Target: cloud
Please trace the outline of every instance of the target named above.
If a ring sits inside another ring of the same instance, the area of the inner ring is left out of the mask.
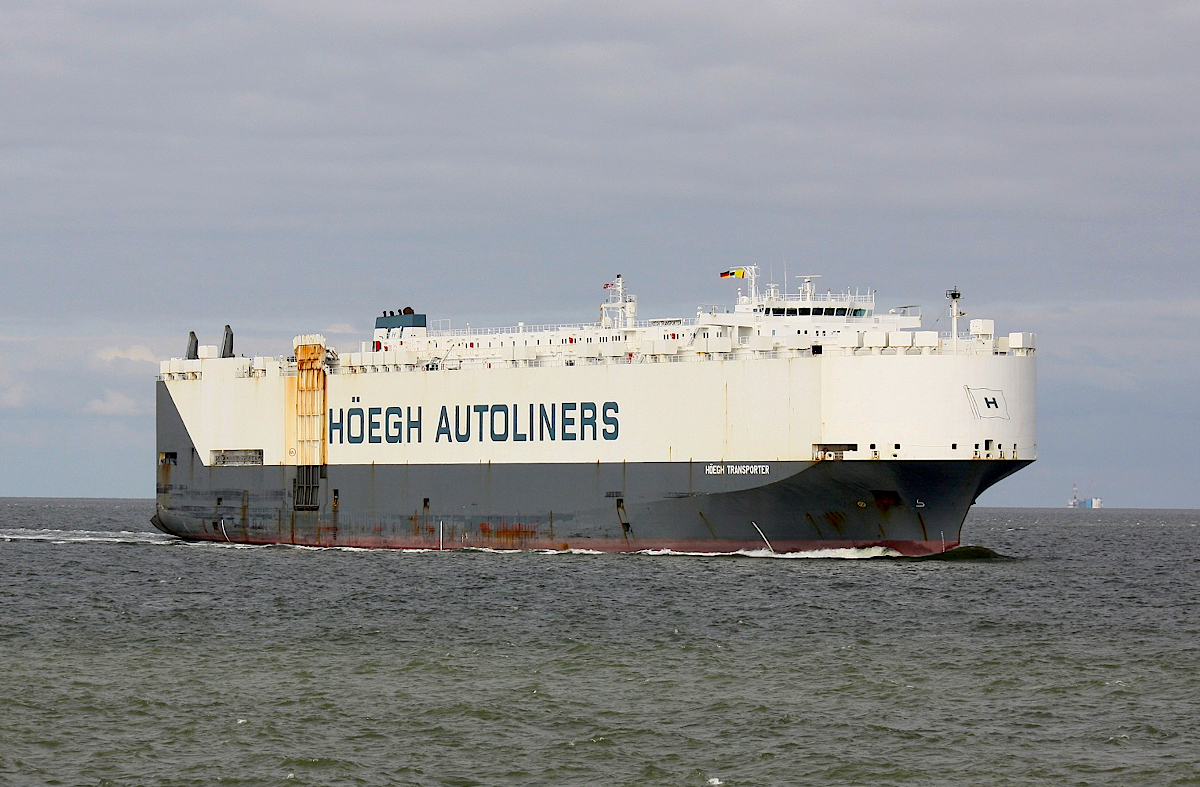
[[[28,387],[26,383],[22,381],[14,383],[4,381],[0,381],[0,407],[9,408],[18,408],[23,406],[29,401],[28,392]]]
[[[101,361],[109,362],[120,359],[137,362],[158,363],[160,359],[150,348],[144,345],[137,345],[126,348],[111,346],[102,348],[95,353],[95,358]]]
[[[1038,333],[1038,355],[1043,358],[1043,381],[1054,379],[1066,383],[1115,391],[1138,391],[1154,380],[1157,386],[1198,378],[1194,365],[1180,364],[1179,359],[1188,357],[1195,342],[1194,333],[1179,329],[1179,325],[1194,324],[1200,317],[1200,298],[1175,297],[1158,299],[1130,298],[1125,300],[1034,304],[1014,308],[1007,319],[1015,328]]]
[[[1038,331],[1045,393],[1072,386],[1122,394],[1143,387],[1189,397],[1197,377],[1190,356],[1196,311],[1175,295],[1200,291],[1195,207],[1200,181],[1195,132],[1200,118],[1200,3],[1183,1],[1005,4],[855,0],[734,6],[709,0],[565,4],[557,0],[467,0],[452,4],[302,0],[86,3],[9,0],[0,6],[0,201],[5,216],[0,303],[6,333],[40,337],[35,346],[0,337],[13,374],[0,380],[0,405],[37,403],[39,412],[111,414],[135,408],[137,400],[96,392],[149,390],[154,360],[182,352],[189,328],[215,344],[225,321],[240,326],[237,348],[286,354],[291,336],[324,325],[332,340],[355,348],[371,315],[409,303],[432,316],[492,325],[592,316],[595,286],[624,270],[650,315],[678,314],[730,294],[713,286],[712,272],[749,261],[825,273],[830,284],[870,285],[893,303],[919,303],[949,284],[1032,304],[1005,329]],[[1147,425],[1157,442],[1196,441],[1191,423],[1174,416]],[[1164,467],[1162,488],[1177,501],[1187,463]],[[1175,312],[1137,295],[1166,287]],[[115,429],[133,420],[91,418]]]
[[[14,373],[12,364],[9,359],[5,357],[4,348],[0,347],[0,408],[13,409],[23,407],[29,400],[29,389],[27,384],[18,373]]]
[[[146,411],[145,407],[127,395],[111,390],[107,390],[104,400],[94,399],[88,402],[84,409],[87,413],[109,416],[118,416],[135,415]]]

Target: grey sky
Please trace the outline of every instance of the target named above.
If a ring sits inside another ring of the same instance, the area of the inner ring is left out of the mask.
[[[152,495],[154,357],[180,354],[189,328],[214,344],[225,321],[235,325],[239,350],[278,355],[295,333],[324,329],[335,344],[357,345],[380,309],[411,304],[457,324],[592,318],[602,283],[619,270],[639,296],[645,316],[690,314],[697,303],[727,301],[733,293],[716,271],[755,262],[775,273],[822,272],[827,285],[877,287],[883,304],[922,303],[932,323],[951,284],[963,287],[972,316],[995,316],[1000,330],[1035,330],[1041,345],[1040,461],[984,496],[985,504],[1061,505],[1074,481],[1112,505],[1200,507],[1195,345],[1200,337],[1197,210],[1200,194],[1200,4],[908,2],[609,4],[597,10],[566,3],[470,2],[447,5],[365,2],[8,2],[0,16],[0,495]]]

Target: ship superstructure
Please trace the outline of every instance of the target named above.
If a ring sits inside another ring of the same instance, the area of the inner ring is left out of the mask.
[[[732,306],[699,307],[694,317],[642,320],[621,275],[607,284],[596,322],[456,330],[407,308],[377,317],[372,338],[353,352],[335,352],[320,335],[297,336],[290,357],[235,358],[229,331],[221,347],[189,345],[188,357],[163,362],[159,382],[158,526],[181,537],[265,543],[431,548],[462,547],[579,548],[621,551],[662,548],[706,552],[759,548],[787,551],[835,546],[887,546],[914,555],[956,546],[965,512],[984,488],[1035,459],[1035,335],[1027,333],[996,334],[992,320],[974,319],[960,336],[960,292],[949,290],[951,331],[922,330],[919,308],[901,307],[878,314],[874,292],[819,292],[811,275],[793,292],[759,284],[756,266],[723,273],[745,285]]]

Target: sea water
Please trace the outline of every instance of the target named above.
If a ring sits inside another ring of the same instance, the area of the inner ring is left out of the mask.
[[[0,499],[0,784],[35,785],[1200,785],[1200,511],[982,509],[971,512],[962,541],[979,547],[956,559],[904,559],[879,550],[835,551],[822,556],[406,552],[187,544],[150,527],[151,501]]]

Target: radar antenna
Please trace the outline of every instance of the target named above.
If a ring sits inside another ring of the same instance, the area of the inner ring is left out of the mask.
[[[811,300],[815,292],[815,287],[812,280],[821,277],[821,274],[800,274],[795,277],[803,280],[801,288],[802,299]]]

